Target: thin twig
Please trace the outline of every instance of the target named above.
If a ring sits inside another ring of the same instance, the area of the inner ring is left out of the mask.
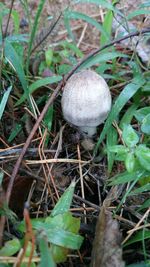
[[[37,48],[38,47],[47,39],[47,38],[51,33],[56,26],[60,19],[62,15],[62,11],[59,16],[56,20],[52,26],[42,39],[42,40],[39,41],[33,48],[31,52],[31,55]]]

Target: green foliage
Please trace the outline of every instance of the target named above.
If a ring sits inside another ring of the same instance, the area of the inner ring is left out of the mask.
[[[21,246],[19,239],[15,238],[9,241],[5,242],[5,244],[0,250],[0,256],[11,256],[15,254],[20,250]]]
[[[53,262],[52,264],[62,262],[66,260],[69,250],[72,249],[74,250],[79,249],[82,243],[83,239],[78,233],[80,228],[80,219],[73,217],[69,211],[73,196],[75,185],[73,181],[70,186],[66,190],[57,203],[52,211],[50,216],[43,220],[39,219],[34,219],[30,222],[32,222],[32,226],[36,231],[40,249],[41,253],[41,259],[43,259],[41,263],[43,267],[45,262],[44,255],[49,253],[48,259]],[[22,231],[25,231],[25,226],[23,221],[18,228]],[[44,251],[42,246],[46,249]]]

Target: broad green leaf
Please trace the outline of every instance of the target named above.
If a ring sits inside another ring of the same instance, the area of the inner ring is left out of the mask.
[[[139,141],[139,137],[135,131],[132,127],[131,125],[124,125],[123,128],[122,136],[124,141],[127,146],[131,148],[135,146]]]
[[[79,70],[83,69],[84,68],[88,68],[96,64],[101,62],[105,62],[109,60],[112,60],[118,57],[124,58],[128,57],[128,56],[122,53],[116,52],[107,52],[105,53],[101,53],[96,55],[91,58],[86,60],[78,69]]]
[[[149,148],[144,145],[140,145],[136,148],[135,153],[142,167],[146,170],[150,171],[150,148]]]
[[[125,247],[131,244],[141,241],[143,241],[143,237],[145,241],[145,239],[150,239],[150,230],[141,230],[140,231],[136,233],[134,237],[133,237],[128,241],[124,244],[124,248]],[[144,231],[144,233],[142,232]]]
[[[4,256],[2,257],[8,256],[12,256],[18,252],[20,250],[21,246],[19,239],[15,238],[9,241],[5,242],[4,246],[0,249],[0,256]]]
[[[56,267],[56,264],[53,259],[52,254],[49,247],[47,240],[47,239],[44,235],[44,233],[42,236],[42,232],[41,234],[38,238],[39,247],[41,259],[41,263],[40,261],[39,267]]]
[[[137,178],[140,180],[140,179],[149,175],[150,174],[145,171],[141,170],[142,171],[136,171],[132,173],[128,173],[128,172],[121,173],[115,176],[110,179],[111,183],[110,181],[109,186],[122,184],[127,183],[133,181]]]
[[[132,12],[127,16],[127,20],[131,20],[132,19],[136,16],[143,15],[149,15],[149,13],[150,11],[146,9],[137,9],[139,10],[135,10]]]
[[[129,149],[126,147],[122,145],[115,145],[113,146],[109,146],[108,149],[110,152],[115,153],[121,154],[125,154],[129,152]]]
[[[143,133],[150,135],[150,113],[146,116],[145,117],[142,122],[141,129]]]
[[[141,78],[141,80],[136,79],[131,82],[133,83],[128,84],[120,94],[117,99],[114,105],[113,106],[111,111],[109,115],[105,124],[95,148],[94,153],[96,154],[97,151],[99,146],[104,139],[106,134],[109,130],[112,123],[118,116],[118,115],[127,102],[128,102],[141,87],[144,83],[144,82]]]
[[[148,191],[149,193],[150,189],[150,183],[148,183],[144,185],[140,187],[139,187],[131,192],[130,195],[134,195],[144,193],[142,192],[147,192]]]
[[[108,172],[111,173],[114,161],[114,159],[115,155],[111,153],[110,154],[109,147],[111,147],[117,144],[117,132],[115,128],[111,126],[111,127],[107,134],[107,154],[108,168]]]
[[[135,158],[134,154],[130,152],[130,154],[129,152],[126,156],[125,162],[125,166],[127,170],[129,173],[133,173],[133,172],[135,168]]]
[[[24,93],[27,99],[29,96],[28,85],[26,79],[22,64],[18,55],[12,45],[7,41],[5,41],[5,46],[4,48],[5,56],[7,60],[16,72],[18,76],[24,91]]]
[[[138,120],[141,124],[143,120],[149,113],[150,115],[150,107],[146,107],[139,109],[136,111],[135,111],[134,115],[137,120]]]
[[[73,233],[77,234],[80,228],[80,219],[72,216],[71,212],[64,212],[66,213],[55,215],[57,216],[52,217],[50,216],[46,218],[44,225],[44,229],[50,229],[50,227],[55,227],[66,230]]]
[[[49,77],[41,79],[38,80],[32,83],[29,87],[29,93],[31,94],[37,90],[39,88],[46,85],[51,84],[52,84],[61,80],[63,78],[60,76],[56,76],[52,77]],[[18,101],[17,100],[16,106],[17,106],[23,103],[26,99],[26,95],[24,93]]]
[[[57,246],[53,244],[51,244],[51,251],[54,261],[57,263],[65,262],[67,260],[67,256],[69,252],[69,249],[61,246]]]
[[[79,249],[83,241],[83,237],[81,237],[81,236],[62,229],[55,227],[55,228],[47,230],[46,229],[47,240],[51,243],[60,246],[65,247],[71,249]]]
[[[5,109],[5,107],[7,103],[9,97],[12,87],[11,85],[10,88],[9,86],[6,92],[5,90],[5,92],[0,103],[0,120],[1,120],[3,113]]]
[[[73,196],[75,187],[75,182],[73,181],[70,185],[65,191],[61,197],[58,201],[51,213],[51,216],[55,216],[62,213],[67,212],[70,208],[72,201]]]

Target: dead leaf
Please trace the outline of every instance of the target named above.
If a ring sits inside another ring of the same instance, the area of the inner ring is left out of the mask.
[[[112,214],[108,209],[107,205],[103,205],[100,212],[97,223],[96,227],[95,238],[93,244],[91,267],[124,267],[125,265],[122,259],[121,236],[119,229],[118,221],[112,218]]]

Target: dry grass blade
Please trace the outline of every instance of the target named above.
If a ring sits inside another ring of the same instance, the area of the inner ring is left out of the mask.
[[[46,163],[44,164],[49,163],[65,163],[80,164],[78,163],[83,164],[88,164],[89,162],[90,161],[85,161],[74,159],[66,159],[62,158],[54,159],[55,158],[51,159],[37,160],[27,160],[25,161],[27,165],[28,164],[42,164]]]

